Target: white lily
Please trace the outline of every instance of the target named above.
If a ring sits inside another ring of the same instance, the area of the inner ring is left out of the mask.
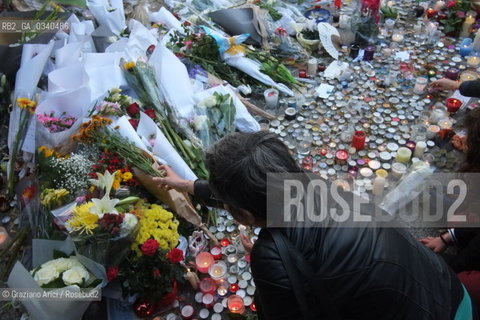
[[[97,174],[97,179],[89,179],[90,183],[95,186],[101,189],[105,189],[105,194],[109,196],[111,189],[114,182],[115,176],[119,170],[115,171],[112,175],[107,169],[104,174],[98,173]]]
[[[95,204],[89,209],[90,212],[95,214],[99,216],[100,220],[102,218],[105,213],[118,213],[118,212],[115,208],[115,207],[118,203],[121,200],[117,199],[110,199],[109,195],[107,192],[102,199],[94,198],[90,200]]]

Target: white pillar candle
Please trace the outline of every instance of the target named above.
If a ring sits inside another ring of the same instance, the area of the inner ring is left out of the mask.
[[[477,51],[480,50],[480,29],[479,29],[476,34],[474,39],[473,46],[473,51]]]
[[[4,248],[7,244],[9,239],[9,235],[7,231],[4,227],[0,227],[0,249]]]
[[[427,130],[427,138],[430,139],[434,139],[440,130],[440,127],[437,125],[430,125]]]
[[[438,125],[440,128],[441,129],[451,129],[453,124],[453,123],[450,119],[446,118],[445,118],[438,120]]]
[[[421,158],[423,155],[425,151],[427,146],[425,142],[424,141],[420,141],[416,143],[415,149],[413,155],[414,153],[414,157],[419,158]]]
[[[312,57],[312,58],[309,59],[307,63],[307,73],[311,76],[315,76],[317,73],[318,67],[318,63],[317,59]]]
[[[398,162],[392,164],[392,177],[394,177],[396,179],[400,179],[406,173],[407,169],[406,165],[402,164],[404,163],[398,163]]]
[[[472,14],[468,14],[462,26],[462,30],[460,34],[461,39],[462,38],[467,37],[470,35],[470,30],[472,26],[475,22],[475,19],[473,15]]]
[[[278,103],[279,94],[278,90],[274,89],[266,89],[264,93],[265,100],[267,107],[276,107]]]
[[[376,196],[381,196],[383,193],[385,185],[385,178],[381,177],[382,176],[378,176],[374,179],[372,193]]]
[[[408,163],[410,160],[412,155],[412,151],[408,148],[404,147],[402,147],[397,150],[396,161],[399,162],[404,163]]]

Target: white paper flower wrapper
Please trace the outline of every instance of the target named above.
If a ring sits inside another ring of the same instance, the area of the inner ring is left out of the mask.
[[[32,300],[30,301],[22,301],[30,316],[30,319],[39,320],[79,320],[92,301],[67,301],[63,300],[53,301]],[[58,241],[39,239],[34,239],[32,251],[33,257],[33,268],[46,262],[53,259],[53,251],[58,250],[68,254],[75,251],[76,253],[75,245],[69,237],[66,241]],[[11,272],[7,281],[9,288],[31,288],[40,289],[40,288],[27,269],[19,262],[17,262]],[[102,279],[102,283],[95,288],[102,288],[107,284],[105,268],[101,265],[81,255],[76,255],[76,258],[98,279]],[[74,290],[74,286],[68,286],[67,288]]]

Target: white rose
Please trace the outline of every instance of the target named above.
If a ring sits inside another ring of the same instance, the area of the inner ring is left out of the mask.
[[[88,281],[90,276],[88,271],[82,266],[76,266],[64,272],[62,276],[62,279],[66,285],[82,284],[83,280]]]
[[[121,236],[127,235],[129,233],[134,229],[138,222],[138,220],[135,215],[134,215],[130,213],[126,213],[124,216],[124,218],[122,224],[120,225],[121,231]]]
[[[57,272],[61,273],[69,269],[73,266],[71,260],[66,258],[59,258],[48,262],[42,266],[42,267],[46,265],[54,267],[57,271]]]
[[[83,265],[75,256],[69,258],[71,262],[71,266],[70,268],[76,267],[78,266],[83,267]]]
[[[206,122],[208,118],[204,115],[199,115],[194,118],[194,126],[196,131],[199,131],[205,128]]]
[[[37,284],[41,286],[47,284],[51,282],[59,277],[59,272],[53,267],[45,267],[41,266],[43,267],[37,271],[34,276],[34,280],[38,283]]]
[[[211,96],[207,98],[206,98],[203,102],[206,107],[209,108],[213,107],[217,104],[217,100],[215,96]]]

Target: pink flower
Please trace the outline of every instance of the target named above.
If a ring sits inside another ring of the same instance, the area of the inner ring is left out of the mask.
[[[454,0],[453,1],[449,1],[446,5],[447,8],[451,8],[455,6],[456,5],[456,1]]]
[[[456,12],[456,16],[461,19],[465,18],[465,12],[461,11],[457,11],[459,12]]]
[[[191,49],[193,46],[193,42],[189,40],[187,41],[185,41],[185,45],[187,49]]]

